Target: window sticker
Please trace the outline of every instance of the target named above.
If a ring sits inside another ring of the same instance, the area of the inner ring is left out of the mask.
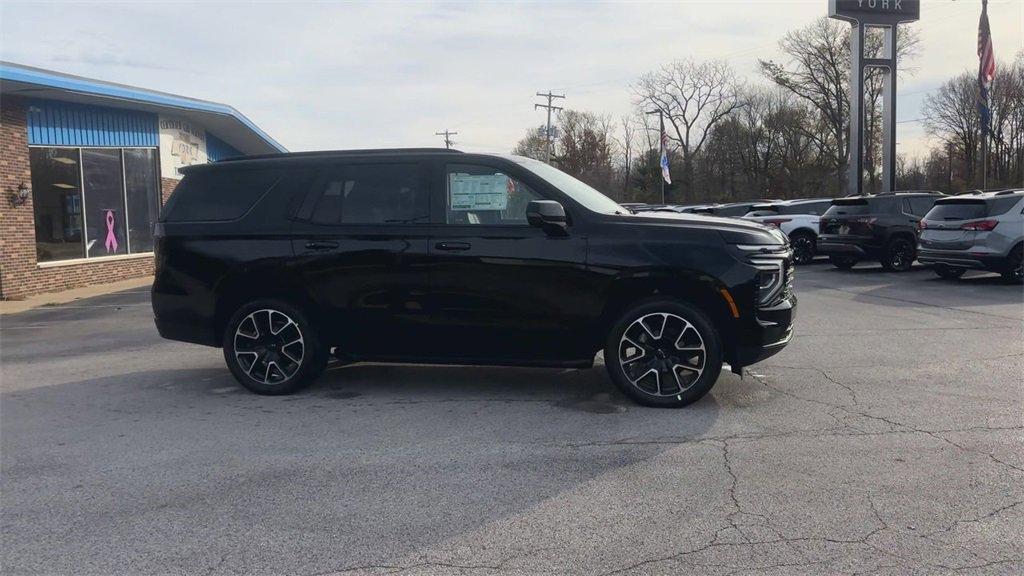
[[[510,178],[503,174],[472,175],[463,173],[454,173],[449,175],[449,204],[451,211],[469,211],[502,210],[507,209]]]

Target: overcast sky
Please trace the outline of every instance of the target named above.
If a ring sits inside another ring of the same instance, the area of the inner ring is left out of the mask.
[[[632,108],[630,84],[641,74],[679,57],[724,58],[749,82],[763,82],[756,69],[757,58],[778,58],[777,42],[782,35],[826,13],[827,1],[725,0],[660,3],[496,3],[328,2],[306,3],[156,2],[50,3],[1,1],[0,6],[0,56],[3,60],[231,104],[291,150],[441,145],[434,133],[446,128],[458,131],[457,146],[467,150],[507,152],[529,127],[543,123],[543,111],[533,109],[536,92],[551,89],[567,94],[563,106],[620,116]],[[901,81],[898,116],[901,121],[918,119],[923,98],[951,75],[977,67],[976,42],[981,0],[922,0],[920,55],[911,64],[917,71]],[[1024,47],[1024,0],[991,0],[989,9],[997,58],[1007,60]],[[920,122],[903,122],[899,127],[900,152],[919,153],[927,144]]]

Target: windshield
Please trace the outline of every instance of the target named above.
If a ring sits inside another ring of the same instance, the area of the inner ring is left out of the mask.
[[[628,210],[595,189],[571,176],[542,162],[525,158],[515,158],[515,161],[567,195],[575,201],[592,211],[605,214],[626,213]]]

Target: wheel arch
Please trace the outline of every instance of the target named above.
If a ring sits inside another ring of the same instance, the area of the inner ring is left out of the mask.
[[[222,280],[216,287],[217,298],[214,313],[214,330],[218,338],[222,336],[231,316],[240,308],[246,304],[257,300],[270,299],[280,300],[297,307],[306,313],[311,322],[316,323],[322,315],[316,313],[317,305],[307,291],[278,275],[259,272],[251,272],[233,275]]]
[[[594,344],[595,350],[603,349],[607,336],[620,317],[630,308],[642,302],[659,298],[667,298],[691,305],[707,315],[718,335],[724,356],[731,359],[734,346],[737,320],[733,313],[732,307],[722,292],[727,287],[720,281],[705,274],[678,277],[658,277],[623,279],[616,282],[609,293],[601,319],[600,338]],[[736,298],[735,294],[730,294],[730,298]]]

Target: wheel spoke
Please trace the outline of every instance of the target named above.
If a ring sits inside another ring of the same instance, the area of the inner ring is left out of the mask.
[[[684,318],[676,314],[661,312],[654,312],[637,318],[625,330],[619,342],[618,359],[620,368],[630,383],[645,394],[661,397],[674,396],[690,388],[702,375],[707,359],[704,339],[695,326]],[[674,379],[675,387],[669,388],[670,384]]]

